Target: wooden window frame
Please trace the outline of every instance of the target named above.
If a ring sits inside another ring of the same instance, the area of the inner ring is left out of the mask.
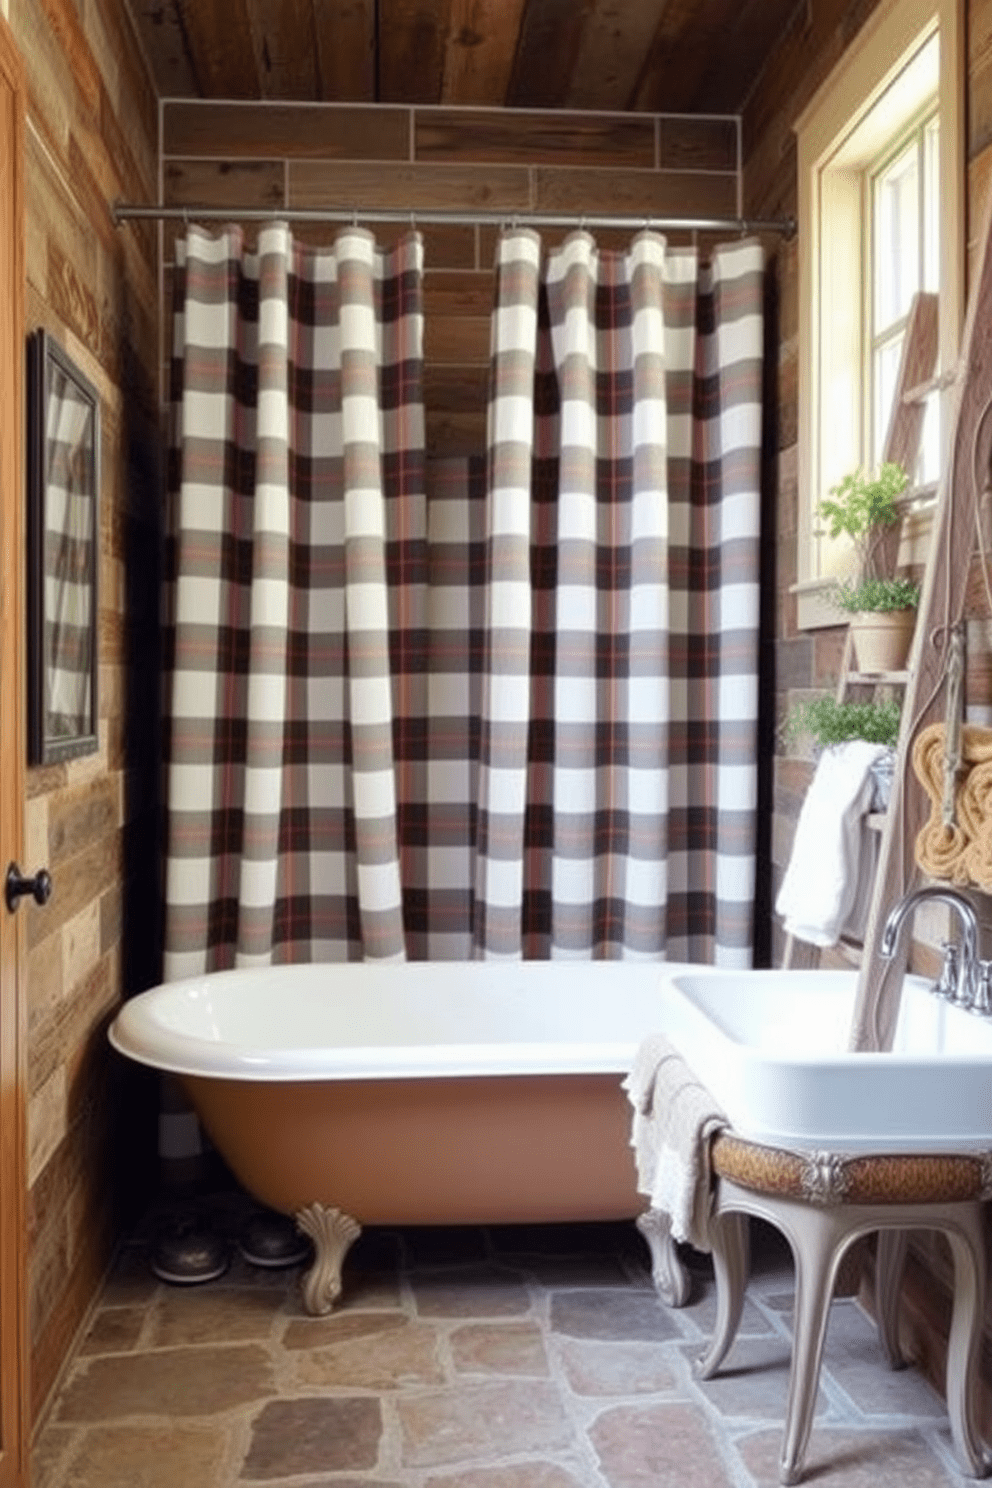
[[[965,179],[964,116],[965,40],[963,0],[884,0],[794,124],[798,145],[799,295],[798,394],[798,556],[796,585],[798,626],[801,631],[840,624],[839,614],[829,601],[830,575],[824,571],[817,545],[815,507],[826,491],[818,489],[820,426],[826,420],[825,391],[828,369],[823,368],[820,326],[830,316],[838,359],[847,354],[859,370],[859,384],[849,390],[849,415],[862,431],[852,443],[863,451],[864,395],[860,383],[863,295],[850,293],[851,284],[862,285],[864,196],[860,175],[830,168],[846,142],[904,68],[909,57],[936,31],[940,38],[938,91],[941,183],[939,368],[954,368],[963,318],[965,270]],[[924,557],[929,520],[916,521],[909,557]],[[827,254],[823,222],[843,220],[845,214],[856,229],[840,237],[835,231]],[[833,408],[831,420],[846,416]],[[850,350],[841,345],[846,334]]]

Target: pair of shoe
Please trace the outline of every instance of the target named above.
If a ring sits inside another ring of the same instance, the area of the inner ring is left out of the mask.
[[[174,1285],[191,1285],[209,1282],[223,1275],[231,1263],[232,1247],[220,1233],[199,1217],[188,1215],[174,1221],[158,1236],[152,1249],[150,1261],[152,1271],[160,1279]],[[293,1219],[273,1211],[255,1213],[245,1224],[237,1240],[237,1248],[249,1264],[268,1269],[294,1266],[310,1258],[310,1243],[298,1232]]]

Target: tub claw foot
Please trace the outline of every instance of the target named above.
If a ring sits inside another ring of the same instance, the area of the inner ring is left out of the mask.
[[[314,1263],[302,1278],[303,1305],[308,1313],[319,1316],[329,1313],[341,1291],[341,1272],[346,1253],[362,1231],[358,1222],[338,1209],[314,1203],[297,1211],[294,1217],[298,1228],[313,1241],[315,1249]]]
[[[675,1245],[670,1233],[670,1220],[668,1214],[660,1210],[650,1209],[637,1216],[636,1225],[651,1251],[652,1267],[652,1278],[658,1295],[667,1307],[678,1308],[684,1306],[688,1300],[690,1291],[690,1276],[678,1257]]]

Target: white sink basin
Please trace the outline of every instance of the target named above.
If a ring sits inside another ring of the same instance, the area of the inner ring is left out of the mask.
[[[992,1147],[992,1019],[972,1015],[933,995],[924,979],[905,977],[893,1050],[885,1053],[853,1053],[847,1049],[857,982],[854,971],[726,971],[702,969],[670,977],[665,988],[665,1033],[713,1094],[739,1134],[762,1143],[853,1151],[925,1151]]]

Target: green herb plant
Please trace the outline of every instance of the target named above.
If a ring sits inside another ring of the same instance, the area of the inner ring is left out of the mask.
[[[897,463],[885,462],[873,477],[859,468],[845,476],[817,506],[818,515],[826,522],[829,534],[833,539],[843,534],[852,539],[857,560],[859,583],[867,579],[888,577],[878,571],[878,550],[886,529],[899,520],[897,500],[908,484],[909,476]]]
[[[888,612],[916,608],[919,602],[920,586],[914,579],[900,578],[868,578],[856,583],[850,581],[836,585],[831,594],[832,601],[841,609],[848,612]]]
[[[804,733],[811,735],[815,743],[822,748],[859,739],[895,748],[899,735],[900,705],[893,699],[877,702],[838,702],[831,696],[824,696],[796,706],[790,713],[786,722],[787,733],[792,738]]]

